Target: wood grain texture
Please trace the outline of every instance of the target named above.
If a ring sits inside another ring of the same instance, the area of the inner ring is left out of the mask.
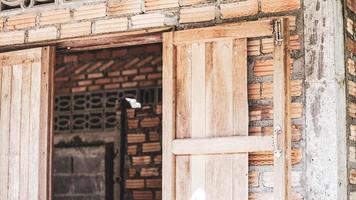
[[[9,161],[9,142],[10,126],[11,100],[12,68],[11,66],[2,66],[2,85],[1,102],[1,106],[0,133],[1,137],[0,142],[0,153],[1,157],[0,168],[0,180],[2,180],[0,186],[0,199],[8,200],[8,179],[9,173],[8,175],[9,165],[8,167]]]
[[[255,157],[263,152],[268,158],[268,163],[272,162],[273,141],[271,136],[248,136],[249,126],[247,71],[247,62],[248,50],[247,37],[272,36],[272,20],[263,20],[258,22],[250,22],[187,30],[164,34],[164,62],[163,67],[164,107],[168,112],[168,116],[164,116],[163,125],[164,129],[163,134],[163,167],[163,199],[222,199],[226,200],[239,199],[248,200],[248,173],[249,151],[252,158],[262,160]],[[271,76],[273,73],[273,63],[272,64]]]
[[[233,52],[233,71],[232,75],[233,81],[232,85],[233,87],[233,134],[240,136],[248,136],[249,124],[249,112],[248,101],[248,80],[247,45],[247,39],[246,38],[242,39],[237,39],[234,41]],[[233,199],[248,200],[248,153],[242,153],[235,156],[232,160],[232,165],[233,189]],[[269,145],[260,145],[266,147]],[[252,143],[251,146],[255,146]],[[249,150],[244,152],[250,152]]]
[[[175,79],[175,53],[173,43],[173,33],[164,33],[163,36],[163,83],[166,87],[163,87],[163,113],[166,113],[163,116],[162,145],[163,153],[162,157],[163,161],[162,168],[162,191],[164,191],[162,194],[162,200],[170,200],[175,199],[175,194],[176,190],[175,186],[176,176],[175,167],[176,169],[176,164],[175,158],[172,152],[172,141],[175,137],[176,133],[175,132],[175,100],[176,96]]]
[[[282,130],[282,134],[277,137],[279,147],[282,151],[282,155],[279,157],[274,156],[274,171],[280,173],[275,173],[274,182],[274,199],[278,199],[285,200],[290,199],[290,186],[291,156],[291,111],[290,107],[291,103],[290,86],[290,62],[288,44],[289,39],[288,28],[289,26],[288,19],[278,19],[281,20],[282,26],[283,41],[281,45],[276,45],[273,52],[274,62],[273,87],[273,122],[274,128],[280,126]]]
[[[12,68],[12,74],[11,101],[10,110],[11,114],[10,121],[10,135],[9,142],[10,146],[9,151],[9,180],[8,195],[9,193],[8,200],[18,200],[20,192],[19,188],[20,176],[20,163],[19,156],[20,150],[21,132],[21,113],[22,105],[21,107],[22,79],[22,65],[14,65]]]
[[[0,54],[1,89],[0,104],[0,134],[1,138],[0,143],[1,147],[0,152],[1,159],[0,166],[0,176],[1,180],[0,193],[0,199],[9,200],[17,200],[21,199],[36,200],[48,200],[50,192],[51,160],[52,136],[51,138],[52,118],[52,85],[53,77],[51,76],[54,63],[54,48],[45,47],[34,49],[24,50]]]

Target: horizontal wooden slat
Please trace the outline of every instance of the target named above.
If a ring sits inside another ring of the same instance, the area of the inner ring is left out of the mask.
[[[246,22],[238,23],[234,23],[226,24],[218,26],[203,28],[179,31],[174,33],[174,43],[178,43],[204,41],[211,41],[224,39],[229,38],[246,38],[253,37],[272,36],[272,20],[262,20],[260,21]]]
[[[272,136],[266,136],[263,137],[259,136],[233,136],[231,137],[204,138],[200,139],[179,139],[173,140],[172,145],[172,152],[176,155],[192,155],[215,154],[229,154],[234,153],[253,152],[272,151],[273,149],[272,144],[273,146]]]

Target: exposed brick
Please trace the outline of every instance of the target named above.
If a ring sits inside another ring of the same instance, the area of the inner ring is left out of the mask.
[[[117,89],[121,87],[122,86],[118,83],[114,83],[112,84],[108,84],[104,85],[104,88],[108,90]]]
[[[146,139],[144,138],[146,137],[145,134],[128,134],[127,137],[127,142],[130,143],[140,143],[145,142]]]
[[[178,22],[175,21],[177,20],[176,17],[172,16],[166,16],[165,14],[159,13],[152,13],[148,14],[145,14],[133,16],[131,19],[132,21],[132,28],[136,29],[138,28],[142,28],[157,27],[169,25],[174,25]]]
[[[355,0],[347,0],[347,7],[354,13],[356,13],[356,9]]]
[[[150,10],[163,9],[170,8],[179,7],[178,0],[145,0],[145,10]]]
[[[125,181],[125,187],[128,189],[135,189],[144,188],[145,184],[144,186],[144,180],[142,179],[129,179]]]
[[[95,55],[94,53],[86,52],[84,53],[79,54],[79,61],[89,61],[95,59]]]
[[[162,186],[161,179],[146,179],[146,187],[149,188],[161,188]]]
[[[88,74],[88,78],[90,79],[95,78],[102,78],[103,76],[103,74],[101,73],[90,73],[92,74]]]
[[[142,200],[149,200],[153,199],[153,193],[150,191],[133,191],[133,199]]]
[[[259,171],[250,171],[248,177],[248,182],[250,187],[258,187],[259,185]]]
[[[8,30],[22,29],[25,28],[34,27],[36,23],[36,14],[32,14],[33,13],[29,14],[24,14],[12,16],[7,19],[6,26]]]
[[[160,143],[146,143],[142,145],[142,151],[145,152],[159,152],[161,150],[161,146]]]
[[[137,153],[137,145],[132,145],[128,146],[128,147],[127,151],[128,155],[136,155]]]
[[[81,92],[85,92],[86,91],[86,87],[73,87],[71,91],[75,93]]]
[[[159,156],[155,156],[154,159],[154,164],[161,164],[162,162],[162,157],[160,154]]]
[[[286,11],[295,10],[300,8],[300,0],[261,0],[261,11],[267,13],[281,12]]]
[[[129,177],[133,177],[136,176],[136,172],[137,172],[136,168],[130,168],[129,171]]]
[[[254,15],[258,13],[258,0],[248,0],[246,1],[242,1],[234,3],[222,4],[220,5],[222,17],[223,19],[230,18],[234,18],[246,16]]]
[[[153,118],[144,118],[140,123],[141,127],[157,127],[160,123],[160,119],[157,117]]]
[[[139,84],[136,82],[126,82],[122,84],[122,87],[125,88],[130,88],[135,87]]]
[[[64,63],[68,63],[77,62],[78,60],[78,56],[74,55],[65,55],[63,59]]]
[[[144,177],[159,176],[159,172],[158,168],[142,168],[140,172],[140,176]]]
[[[91,80],[82,80],[84,81],[79,81],[78,84],[80,86],[88,86],[92,84],[94,82]]]
[[[41,12],[40,18],[39,19],[39,23],[41,26],[44,25],[51,25],[56,24],[65,23],[69,22],[71,18],[69,9],[56,9],[58,10],[53,10]]]
[[[254,75],[257,76],[272,76],[273,74],[273,60],[271,59],[267,59],[269,60],[256,60],[254,64],[254,69],[253,67]]]
[[[25,39],[25,31],[12,31],[8,32],[1,32],[0,35],[0,44],[3,45],[17,44],[21,44],[24,43]]]
[[[248,84],[248,98],[254,100],[260,99],[261,97],[261,87],[260,83],[255,83],[257,84]]]
[[[249,56],[256,56],[261,54],[261,40],[259,39],[248,39],[247,47],[248,55]]]
[[[127,51],[128,53],[127,49],[121,48],[123,49],[118,49],[113,51],[112,53],[112,57],[115,58],[119,58],[124,56],[127,55]]]
[[[28,41],[30,42],[41,41],[52,40],[57,38],[58,30],[56,27],[52,26],[48,27],[36,29],[33,29],[29,30],[28,37]]]
[[[188,6],[202,3],[211,2],[211,0],[207,1],[208,0],[181,0],[183,6]]]
[[[160,73],[153,73],[155,74],[150,74],[146,77],[149,79],[161,79],[162,78],[162,74]]]
[[[350,184],[351,184],[355,185],[356,183],[356,169],[351,169],[349,173],[349,180]]]
[[[140,81],[139,86],[143,87],[156,85],[155,81],[151,80],[146,80],[148,81]]]
[[[138,70],[136,69],[128,69],[130,70],[126,70],[122,71],[122,75],[134,75],[138,73]]]
[[[5,19],[1,17],[0,18],[0,31],[3,31],[4,27],[4,25]]]
[[[96,58],[99,59],[110,59],[111,57],[111,51],[109,50],[103,50],[99,51],[96,55]]]
[[[151,163],[151,157],[149,156],[136,156],[132,157],[132,164],[135,165],[146,165]]]
[[[97,18],[101,17],[106,16],[106,4],[98,4],[96,5],[91,5],[81,6],[73,10],[73,16],[74,20],[79,21],[79,20],[88,19]]]
[[[91,22],[87,21],[83,21],[85,22],[79,22],[67,24],[61,25],[61,38],[65,38],[74,37],[83,36],[91,34]]]
[[[111,82],[111,79],[109,78],[101,78],[103,79],[99,79],[95,80],[95,84],[107,84]]]
[[[150,132],[149,135],[149,140],[152,141],[159,141],[160,139],[160,137],[158,133],[156,132]]]
[[[135,120],[132,119],[130,120],[128,120],[128,128],[131,129],[138,128],[138,120],[134,119]]]
[[[108,6],[108,15],[123,15],[136,13],[140,13],[142,12],[141,5],[141,0],[124,0],[120,1],[109,1]]]
[[[190,8],[185,8],[181,9],[180,14],[180,18],[179,22],[182,23],[188,23],[197,22],[210,21],[214,19],[215,19],[215,6],[206,6],[204,7],[200,7],[194,8],[196,7]]]
[[[114,18],[112,19],[107,19],[99,20],[94,23],[94,33],[106,33],[113,32],[124,31],[128,29],[128,19],[126,18]]]

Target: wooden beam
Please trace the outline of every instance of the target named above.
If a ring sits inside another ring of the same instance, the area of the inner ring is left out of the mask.
[[[272,32],[272,20],[261,20],[259,21],[255,21],[236,23],[232,23],[211,27],[179,31],[174,34],[174,43],[179,43],[205,41],[212,41],[225,39],[229,38],[233,39],[240,38],[257,37],[270,36]]]
[[[258,136],[232,136],[230,137],[203,138],[199,139],[177,139],[173,140],[172,147],[172,152],[176,155],[193,155],[216,154],[226,154],[239,153],[254,152],[273,151],[273,142],[271,136],[264,136],[266,137]]]
[[[289,22],[287,18],[282,19],[277,19],[280,21],[281,33],[283,40],[280,44],[274,46],[274,63],[273,86],[273,122],[274,130],[280,128],[281,132],[280,134],[276,135],[277,147],[281,150],[281,154],[279,157],[275,152],[274,159],[274,171],[279,173],[274,174],[274,199],[283,200],[290,200],[291,184],[290,186],[291,176],[290,172],[291,170],[291,115],[290,106],[291,102],[290,85],[290,58],[288,46],[289,42]]]
[[[146,29],[142,30],[130,31],[98,35],[93,35],[81,37],[64,39],[60,39],[51,41],[43,41],[31,43],[11,45],[0,47],[0,52],[5,52],[24,49],[47,46],[56,46],[58,51],[67,51],[74,48],[74,51],[99,49],[106,48],[111,48],[123,46],[140,45],[150,43],[157,43],[162,42],[162,37],[161,39],[162,32],[166,32],[172,30],[172,27],[162,27],[160,28]],[[147,36],[147,39],[143,38]]]
[[[163,133],[162,144],[163,149],[162,156],[163,161],[162,168],[162,178],[163,176],[162,185],[162,200],[175,200],[175,177],[176,173],[175,169],[176,163],[174,154],[172,152],[172,142],[175,136],[175,99],[176,95],[175,80],[175,53],[173,43],[173,32],[163,34],[163,96],[163,120],[162,135]]]

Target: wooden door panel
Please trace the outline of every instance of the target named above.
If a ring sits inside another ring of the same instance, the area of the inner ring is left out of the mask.
[[[50,179],[51,139],[52,141],[50,122],[51,124],[52,101],[52,69],[54,60],[54,49],[49,47],[41,48],[5,53],[0,53],[0,83],[1,87],[0,92],[0,147],[1,145],[0,153],[1,157],[0,168],[0,199],[7,200],[45,200],[49,198],[50,190]]]
[[[290,168],[290,146],[286,140],[289,136],[288,118],[290,111],[288,98],[280,98],[289,95],[289,88],[288,83],[289,73],[284,73],[287,65],[286,54],[287,50],[286,43],[279,39],[274,52],[275,63],[274,84],[281,84],[273,88],[274,94],[274,115],[280,116],[274,119],[274,128],[282,126],[281,134],[273,136],[248,136],[249,118],[247,81],[248,77],[247,54],[247,39],[251,37],[270,36],[274,34],[272,28],[276,23],[271,20],[222,25],[213,27],[164,33],[163,71],[163,200],[207,199],[240,200],[248,200],[248,153],[254,152],[271,152],[278,148],[283,149],[280,157],[278,153],[274,154],[276,174],[281,182],[275,184],[274,191],[275,199],[281,200],[288,199],[288,180]],[[275,37],[280,37],[286,29],[281,32],[274,27]],[[285,28],[284,20],[280,25]],[[279,107],[280,102],[285,106]]]

